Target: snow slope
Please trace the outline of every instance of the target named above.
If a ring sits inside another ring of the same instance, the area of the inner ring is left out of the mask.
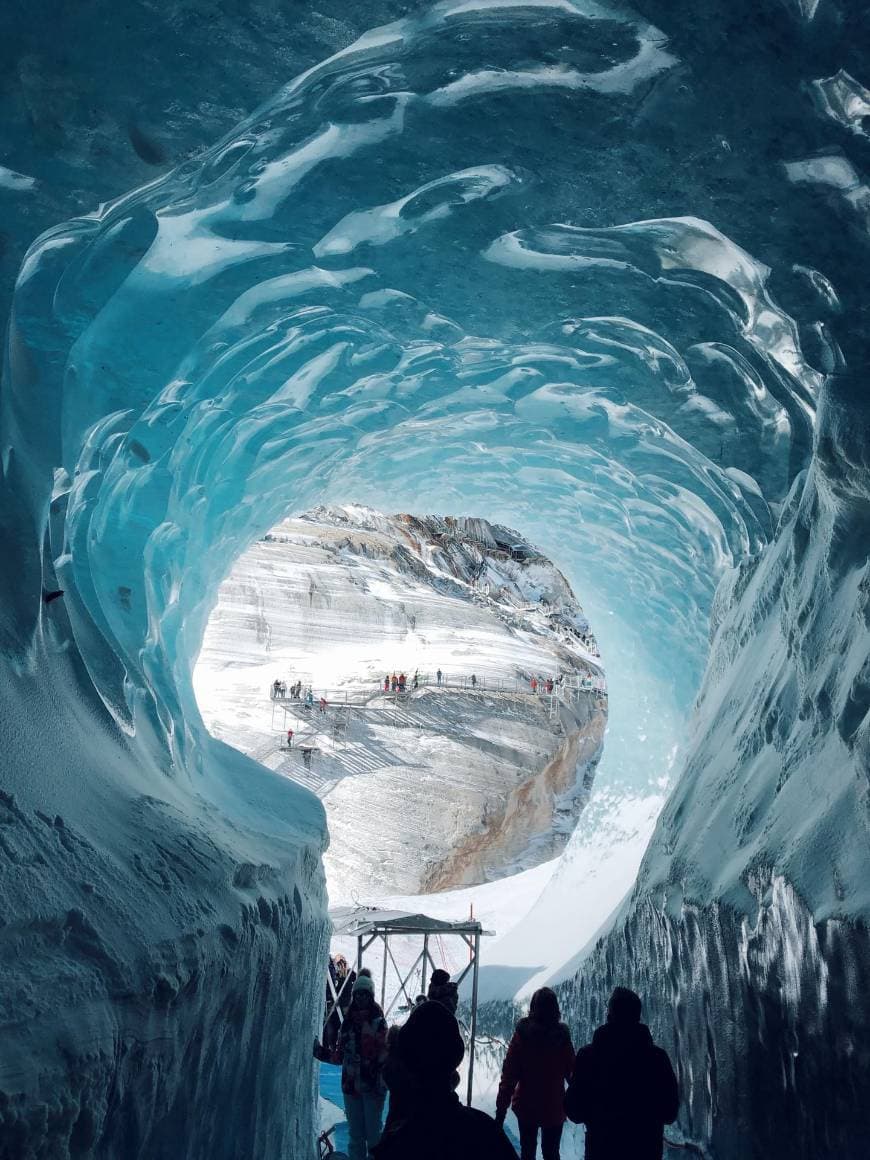
[[[367,507],[326,508],[279,525],[242,555],[221,587],[194,674],[194,685],[205,722],[215,735],[316,791],[326,809],[332,844],[325,860],[331,900],[351,901],[363,895],[428,891],[492,878],[552,858],[563,848],[589,795],[606,721],[602,672],[587,620],[563,576],[536,551],[520,562],[496,544],[517,542],[518,534],[480,521],[385,516]],[[268,692],[276,678],[313,687],[315,706],[289,698],[270,702]],[[405,672],[410,690],[401,698],[383,695],[383,675]],[[542,682],[562,674],[562,695],[545,695]],[[531,692],[531,677],[541,677],[541,692]],[[287,729],[294,731],[293,750],[286,749]]]

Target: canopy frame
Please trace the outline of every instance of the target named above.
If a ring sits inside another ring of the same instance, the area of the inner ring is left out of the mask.
[[[403,995],[411,1007],[417,998],[407,989],[418,968],[422,966],[422,991],[426,990],[428,972],[438,966],[430,953],[430,937],[452,936],[460,938],[469,950],[469,960],[454,982],[459,986],[471,973],[471,1007],[468,1034],[468,1072],[466,1102],[470,1107],[472,1096],[477,1028],[478,989],[481,937],[491,935],[491,931],[484,930],[481,923],[472,917],[464,921],[450,922],[424,915],[372,910],[361,908],[350,912],[335,933],[348,937],[355,937],[357,942],[356,967],[357,974],[364,965],[364,955],[376,944],[383,944],[383,953],[380,985],[381,1005],[387,1018]],[[391,938],[422,936],[422,947],[411,966],[404,974],[396,961],[390,945]],[[335,1011],[341,1023],[343,1019],[340,1001],[348,976],[337,991],[328,973],[328,989],[332,998],[326,1014],[327,1021]],[[388,959],[398,980],[398,989],[387,1007],[386,998]]]

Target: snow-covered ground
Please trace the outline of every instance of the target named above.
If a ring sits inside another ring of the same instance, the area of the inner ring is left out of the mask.
[[[586,800],[601,747],[606,714],[595,689],[575,690],[577,683],[604,684],[597,651],[585,617],[566,581],[554,566],[528,546],[506,551],[500,545],[518,542],[517,533],[480,522],[385,516],[369,508],[347,507],[314,512],[281,524],[242,555],[221,587],[193,679],[203,718],[215,735],[317,793],[326,807],[332,839],[325,863],[333,902],[352,902],[395,891],[413,894],[491,880],[553,858],[564,847]],[[406,695],[384,694],[384,678],[405,674]],[[545,694],[546,682],[562,675],[563,683],[552,695]],[[283,681],[288,694],[273,699],[273,681]],[[290,694],[301,681],[301,698]]]

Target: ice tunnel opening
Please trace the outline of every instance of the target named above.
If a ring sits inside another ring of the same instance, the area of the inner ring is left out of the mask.
[[[765,814],[766,772],[734,807],[734,793],[683,810],[702,774],[705,730],[741,769],[777,737],[788,712],[739,729],[725,711],[691,719],[712,636],[750,588],[759,607],[778,608],[783,596],[759,564],[772,556],[782,576],[809,543],[837,521],[839,494],[805,512],[816,403],[838,354],[823,321],[840,307],[821,272],[796,262],[772,271],[685,200],[660,196],[649,211],[646,164],[613,165],[595,140],[564,148],[566,124],[595,125],[605,104],[620,102],[607,145],[632,159],[636,118],[623,109],[676,65],[656,30],[623,14],[601,21],[566,5],[447,6],[369,38],[298,79],[214,148],[140,190],[45,235],[30,251],[17,285],[1,414],[3,482],[23,514],[0,513],[22,571],[0,608],[16,721],[51,697],[66,744],[52,793],[57,819],[40,820],[64,880],[37,904],[67,914],[61,953],[94,957],[97,930],[117,970],[87,965],[105,1002],[104,1042],[143,1042],[162,1019],[177,1018],[155,1081],[168,1104],[184,1086],[190,1057],[215,1041],[209,986],[238,1017],[191,1084],[197,1112],[238,1091],[262,1135],[229,1125],[222,1155],[303,1155],[310,1144],[307,1028],[316,1033],[326,947],[323,810],[314,795],[265,769],[208,732],[194,690],[193,671],[220,582],[250,544],[288,514],[348,501],[401,512],[468,512],[522,531],[563,569],[582,600],[608,665],[609,733],[595,788],[553,876],[559,887],[532,900],[522,928],[495,947],[508,997],[567,972],[631,886],[669,788],[678,776],[683,790],[660,840],[665,853],[692,847],[682,824],[728,810],[729,873],[737,880]],[[763,631],[760,671],[740,674],[759,702],[797,696],[775,667],[786,650],[768,622],[745,615],[718,656],[724,669]],[[631,969],[667,961],[670,913],[658,910],[652,935],[641,926]],[[691,1044],[695,1123],[706,1124],[709,1044]],[[46,1034],[27,1081],[70,1080]],[[544,31],[546,66],[529,62],[526,36],[511,37],[514,18]],[[577,212],[577,147],[602,196]],[[45,1018],[81,1002],[74,971],[62,977]],[[157,1107],[130,1055],[117,1069],[143,1107]],[[142,1126],[144,1156],[166,1125],[149,1112]],[[858,730],[863,693],[859,678],[844,732]],[[108,1155],[125,1128],[100,1112]],[[684,770],[679,753],[691,729],[701,758]],[[144,995],[140,1014],[112,1003],[115,994]],[[100,1092],[108,1085],[92,1059],[79,1069]],[[695,959],[674,984],[674,1006],[694,975]],[[42,805],[23,775],[15,794]],[[746,912],[759,904],[741,878]],[[85,768],[91,796],[74,792]],[[682,878],[667,897],[678,913]],[[43,766],[28,750],[17,767]],[[108,803],[99,817],[81,801]],[[796,814],[779,814],[779,836]]]
[[[392,515],[356,504],[317,508],[275,526],[243,553],[221,585],[194,671],[194,691],[209,732],[316,793],[325,805],[331,840],[325,861],[331,904],[490,882],[552,860],[563,850],[588,799],[603,746],[607,717],[607,677],[592,627],[562,571],[519,531],[475,517]]]

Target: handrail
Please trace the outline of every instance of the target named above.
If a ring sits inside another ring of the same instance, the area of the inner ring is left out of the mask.
[[[405,688],[385,689],[380,681],[373,686],[352,689],[316,689],[308,685],[300,697],[290,697],[285,693],[276,695],[273,686],[269,685],[269,698],[275,704],[288,708],[293,707],[316,715],[323,700],[327,709],[354,708],[369,708],[372,701],[408,701],[414,693],[425,689],[469,693],[507,694],[512,696],[557,697],[565,702],[568,698],[565,694],[594,693],[607,697],[606,681],[601,677],[575,675],[562,678],[561,682],[554,681],[552,689],[548,691],[544,680],[539,680],[536,688],[531,687],[530,680],[517,678],[510,679],[482,676],[472,679],[472,675],[452,676],[443,673],[440,681],[428,674],[418,674],[416,684],[413,679],[406,681]]]

